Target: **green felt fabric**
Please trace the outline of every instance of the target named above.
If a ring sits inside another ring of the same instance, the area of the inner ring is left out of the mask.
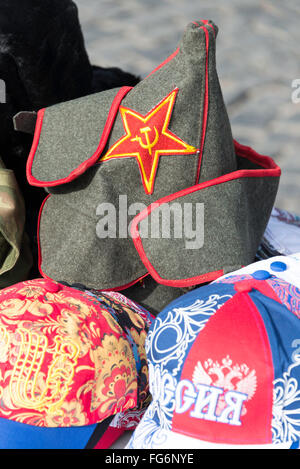
[[[150,238],[141,239],[147,257],[155,269],[163,279],[178,280],[196,276],[219,270],[232,271],[234,266],[248,265],[254,261],[256,252],[268,221],[278,188],[278,178],[274,177],[265,178],[257,177],[246,177],[237,179],[203,189],[176,199],[168,204],[158,207],[140,226],[147,221],[149,228],[155,218],[151,218],[157,211],[161,211],[165,205],[171,206],[179,203],[182,208],[186,204],[192,204],[194,216],[192,232],[184,224],[184,216],[181,217],[183,237],[176,238],[174,228],[178,226],[178,217],[174,216],[171,209],[171,234],[170,238],[163,238],[161,229],[158,239]],[[204,217],[198,218],[203,224],[197,223],[196,216],[196,204],[203,204],[204,210]],[[203,229],[203,236],[199,237]],[[193,246],[200,246],[195,250]],[[195,234],[191,239],[190,234]]]
[[[36,179],[47,182],[65,178],[81,164],[89,158],[96,152],[107,118],[113,100],[119,90],[115,89],[93,94],[89,96],[62,103],[46,108],[43,120],[43,124],[36,153],[33,161],[32,170],[32,174]]]
[[[152,195],[145,192],[137,159],[133,157],[109,159],[98,163],[70,183],[46,188],[50,195],[42,212],[40,227],[41,265],[42,272],[55,280],[82,284],[95,289],[110,289],[127,285],[146,274],[147,270],[130,237],[122,236],[139,210],[133,204],[147,207],[161,198],[239,169],[261,168],[259,163],[255,164],[242,157],[242,167],[235,150],[228,117],[218,79],[215,56],[217,28],[213,23],[207,24],[199,22],[188,24],[179,45],[179,52],[169,61],[134,87],[123,100],[122,106],[144,116],[174,90],[178,90],[168,129],[185,142],[199,150],[187,155],[164,155],[160,157]],[[175,280],[188,278],[219,270],[230,271],[252,261],[272,209],[278,185],[278,177],[240,178],[175,200],[183,207],[185,203],[204,203],[204,245],[196,249],[186,249],[186,238],[178,239],[173,228],[168,239],[162,237],[143,239],[143,245],[148,258],[162,278]],[[65,103],[47,109],[32,172],[37,179],[48,181],[64,178],[95,152],[112,102],[118,90],[112,90]],[[181,288],[158,287],[155,281],[147,279],[147,288],[141,291],[138,284],[126,290],[156,312],[168,301],[181,294]],[[102,204],[109,204],[116,208],[115,237],[100,238],[97,229],[103,221]],[[121,116],[118,112],[102,156],[126,133]],[[120,208],[120,198],[127,196],[127,207]],[[198,181],[199,155],[203,149]],[[131,206],[125,226],[122,220]]]

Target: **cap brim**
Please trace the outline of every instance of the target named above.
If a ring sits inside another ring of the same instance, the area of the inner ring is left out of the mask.
[[[232,444],[234,445],[208,442],[181,434],[170,430],[167,430],[155,425],[153,421],[150,422],[146,419],[139,424],[125,449],[167,449],[171,450],[186,449],[299,449],[299,441],[276,444],[244,445]]]
[[[97,424],[79,427],[70,427],[48,428],[35,426],[17,422],[11,420],[0,418],[0,449],[71,449],[107,449],[123,434],[125,430],[121,428],[110,427],[111,418]]]

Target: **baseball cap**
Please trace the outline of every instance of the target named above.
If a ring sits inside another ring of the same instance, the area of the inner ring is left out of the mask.
[[[191,291],[173,302],[158,315],[150,328],[146,342],[146,349],[149,367],[150,390],[152,401],[126,448],[138,449],[207,448],[298,448],[300,436],[300,357],[299,288],[272,274],[267,279],[258,279],[252,274],[229,276],[223,281],[215,282]]]
[[[146,336],[152,317],[146,310],[123,297],[108,293],[97,295],[43,279],[34,279],[0,290],[0,449],[63,449],[108,448],[127,428],[134,428],[142,415],[149,399],[148,384],[148,371],[144,345]],[[119,417],[114,424],[115,416]]]

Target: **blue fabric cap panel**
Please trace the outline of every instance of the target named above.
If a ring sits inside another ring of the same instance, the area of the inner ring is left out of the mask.
[[[197,335],[205,325],[205,324],[213,314],[236,294],[233,284],[223,284],[212,284],[198,288],[187,293],[170,303],[156,318],[149,329],[147,341],[148,345],[151,341],[153,334],[155,334],[154,342],[150,348],[146,345],[148,361],[161,363],[166,358],[170,366],[171,355],[174,355],[174,360],[182,365],[184,360]],[[185,342],[185,346],[181,350],[179,354],[175,352],[180,342]],[[178,368],[178,363],[173,364]]]
[[[236,294],[233,284],[223,284],[212,284],[198,288],[187,293],[170,303],[156,318],[150,327],[146,341],[146,348],[148,361],[155,366],[156,364],[165,369],[169,369],[174,377],[180,378],[182,367],[192,345],[198,334],[203,328],[212,315]]]
[[[272,299],[267,297],[255,290],[249,293],[251,298],[255,304],[264,322],[270,345],[272,352],[274,371],[274,391],[273,412],[272,431],[274,443],[296,441],[300,439],[300,321],[288,308]]]
[[[0,418],[0,449],[84,449],[93,433],[97,425],[96,424],[82,427],[48,428],[35,426],[17,422],[6,419]]]

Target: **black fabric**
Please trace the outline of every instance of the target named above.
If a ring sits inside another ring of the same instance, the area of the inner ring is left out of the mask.
[[[33,111],[22,111],[18,113],[13,117],[14,130],[23,132],[28,133],[32,135],[34,131],[36,125],[37,113]]]
[[[138,82],[139,78],[118,68],[105,68],[90,64],[86,50],[75,3],[70,0],[1,0],[0,7],[0,79],[6,83],[6,103],[0,103],[0,149],[5,166],[14,171],[25,200],[27,215],[26,228],[32,243],[32,248],[36,256],[36,228],[38,212],[45,195],[45,190],[29,186],[26,179],[26,163],[32,142],[32,135],[14,130],[13,118],[19,111],[36,111],[41,108],[96,92],[124,85],[134,86]],[[31,276],[36,277],[38,269]]]
[[[97,444],[103,436],[108,428],[109,428],[110,424],[114,417],[115,416],[111,416],[103,421],[97,425],[94,431],[86,445],[84,449],[94,449]]]
[[[188,288],[183,288],[169,287],[158,283],[149,275],[141,281],[130,287],[124,290],[122,290],[122,294],[136,302],[151,312],[155,316],[159,314],[163,308],[164,308],[170,303],[181,296],[189,290]]]

